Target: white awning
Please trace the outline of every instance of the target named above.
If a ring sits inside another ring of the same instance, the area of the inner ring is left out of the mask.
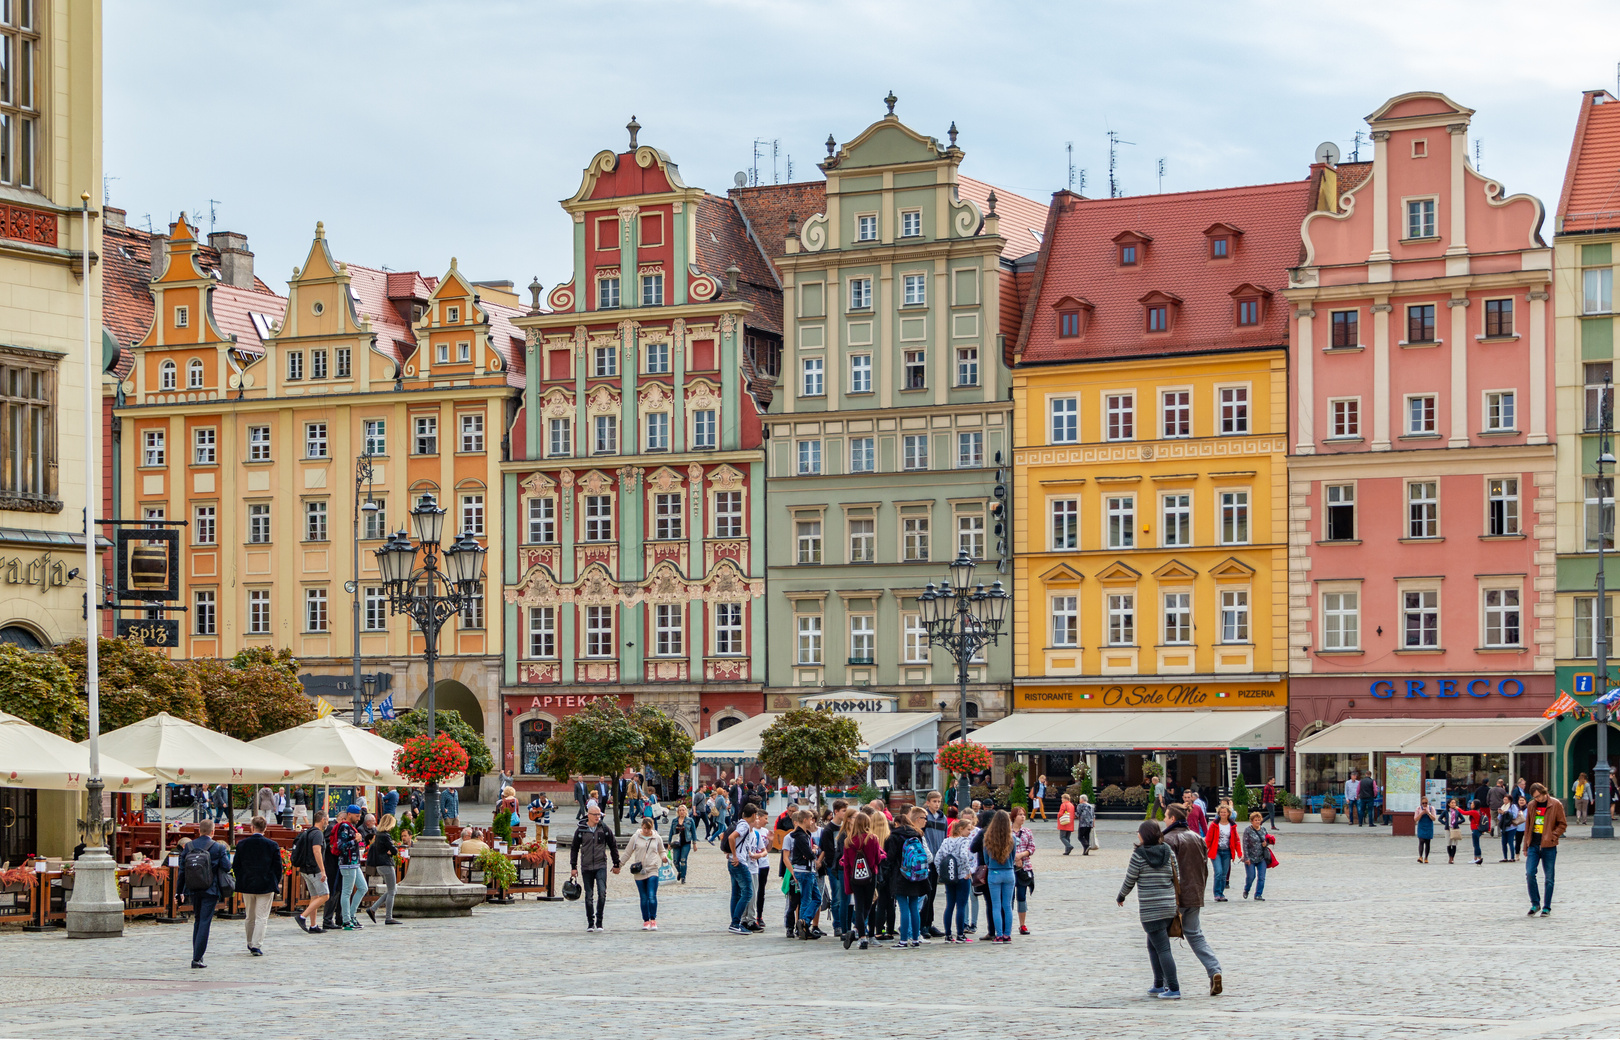
[[[1286,742],[1286,711],[1253,710],[1181,710],[1125,711],[1090,710],[1078,712],[1017,712],[971,733],[971,739],[997,751],[1034,751],[1064,749],[1091,751],[1143,750],[1282,749]]]
[[[891,713],[858,713],[844,715],[857,721],[861,731],[861,743],[857,753],[864,755],[923,751],[932,753],[938,747],[937,724],[942,716],[938,713],[895,712]],[[752,717],[700,741],[693,748],[695,760],[715,762],[748,761],[757,759],[763,731],[779,717],[779,713],[764,713]]]
[[[1551,744],[1524,743],[1551,725],[1553,721],[1539,718],[1443,719],[1356,719],[1346,720],[1299,740],[1294,751],[1303,754],[1361,754],[1372,752],[1403,754],[1494,754],[1551,752]]]

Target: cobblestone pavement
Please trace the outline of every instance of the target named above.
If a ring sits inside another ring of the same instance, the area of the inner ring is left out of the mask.
[[[474,917],[308,937],[285,918],[273,918],[262,959],[246,954],[240,922],[216,922],[206,971],[189,970],[189,926],[133,922],[122,939],[90,942],[0,930],[0,1038],[134,1037],[194,1030],[197,1012],[209,1015],[209,1033],[245,1038],[362,1037],[389,1038],[644,1036],[691,1038],[947,1037],[1025,1034],[1092,1037],[1467,1038],[1475,1040],[1620,1036],[1620,994],[1612,961],[1616,914],[1600,883],[1620,866],[1620,844],[1573,840],[1561,846],[1554,916],[1529,920],[1522,864],[1471,864],[1467,849],[1449,866],[1441,847],[1427,866],[1416,863],[1415,840],[1283,826],[1264,904],[1241,900],[1206,906],[1203,925],[1222,962],[1226,994],[1210,999],[1199,964],[1182,942],[1173,945],[1187,998],[1178,1003],[1148,1000],[1150,974],[1133,896],[1122,911],[1113,904],[1132,839],[1125,823],[1106,823],[1099,853],[1062,857],[1050,825],[1038,824],[1037,889],[1030,902],[1031,935],[1008,946],[935,944],[916,950],[843,951],[834,941],[789,942],[778,929],[743,938],[725,933],[726,877],[718,851],[704,844],[694,854],[690,884],[662,886],[658,933],[641,933],[634,884],[627,874],[612,879],[606,934],[586,935],[578,903],[528,903],[476,909]],[[783,897],[772,887],[766,920],[780,919]]]

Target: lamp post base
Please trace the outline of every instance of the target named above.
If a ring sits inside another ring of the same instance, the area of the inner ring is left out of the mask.
[[[124,904],[118,889],[117,866],[105,847],[87,848],[75,865],[73,892],[66,905],[65,924],[69,938],[107,938],[122,936],[124,928]]]
[[[398,883],[393,908],[397,917],[411,918],[469,916],[473,906],[485,901],[487,892],[486,886],[462,882],[456,874],[453,851],[441,836],[424,836],[417,839],[410,848],[410,864],[406,879]]]

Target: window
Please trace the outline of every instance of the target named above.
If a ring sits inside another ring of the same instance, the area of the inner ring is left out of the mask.
[[[871,614],[850,615],[850,639],[849,664],[870,664],[875,662],[875,619]]]
[[[851,472],[875,472],[875,439],[871,437],[855,437],[850,440],[851,452]]]
[[[1227,589],[1220,592],[1221,614],[1221,642],[1226,643],[1247,643],[1249,639],[1249,589]]]
[[[598,377],[612,377],[617,375],[617,348],[612,346],[597,346],[594,352],[593,376]]]
[[[377,540],[386,539],[390,534],[388,527],[386,512],[386,500],[373,498],[366,503],[373,508],[362,507],[363,523],[362,537],[369,540]]]
[[[979,352],[977,346],[957,347],[956,354],[956,382],[959,387],[979,386]]]
[[[1513,308],[1514,300],[1508,299],[1485,300],[1485,338],[1508,337],[1514,336]]]
[[[1512,431],[1516,430],[1515,393],[1510,391],[1486,393],[1486,430],[1491,431]]]
[[[1170,592],[1163,595],[1163,643],[1168,644],[1186,644],[1192,642],[1192,629],[1191,594],[1187,592]]]
[[[798,459],[797,470],[798,475],[819,475],[822,471],[822,442],[818,440],[802,440],[797,442],[797,455]]]
[[[714,499],[714,537],[719,538],[742,538],[743,526],[742,491],[716,492]]]
[[[1078,647],[1078,597],[1073,595],[1057,595],[1051,597],[1051,632],[1050,639],[1052,647]]]
[[[1130,440],[1134,438],[1134,394],[1114,394],[1106,396],[1106,438],[1111,441],[1122,440]]]
[[[484,416],[480,413],[460,415],[460,430],[461,436],[460,451],[466,453],[484,452]]]
[[[646,371],[652,374],[661,374],[670,372],[670,345],[668,341],[652,341],[644,344],[644,351]]]
[[[305,456],[308,459],[328,458],[327,423],[306,423]]]
[[[850,545],[849,558],[851,563],[868,563],[875,562],[875,520],[867,518],[855,518],[848,521]]]
[[[714,653],[719,655],[743,654],[742,603],[722,603],[715,606]]]
[[[1219,495],[1221,514],[1221,543],[1227,545],[1247,544],[1250,540],[1249,523],[1249,492],[1245,490],[1221,491]]]
[[[1191,495],[1187,493],[1174,493],[1162,495],[1161,545],[1165,547],[1187,547],[1192,545],[1191,524]]]
[[[1133,244],[1120,245],[1119,257],[1121,266],[1131,266],[1137,264],[1137,246]]]
[[[249,446],[248,461],[269,461],[271,457],[270,448],[270,426],[249,426],[248,431],[248,440]]]
[[[958,433],[958,468],[973,468],[982,466],[984,462],[983,440],[984,434],[978,431]]]
[[[212,591],[197,591],[194,595],[193,609],[196,635],[205,636],[216,635],[217,629],[216,593]]]
[[[1133,548],[1135,544],[1134,518],[1135,496],[1112,496],[1105,499],[1105,509],[1107,533],[1107,547],[1111,549]]]
[[[1415,481],[1407,484],[1408,516],[1408,538],[1433,538],[1439,536],[1437,482],[1431,481]]]
[[[683,625],[683,612],[681,606],[674,604],[658,604],[654,606],[655,656],[678,656],[682,654],[684,646]]]
[[[452,325],[460,324],[460,307],[451,305],[447,307],[447,324]]]
[[[480,494],[461,495],[461,533],[481,537],[485,532],[485,513],[484,496]]]
[[[1520,532],[1519,511],[1519,481],[1514,478],[1492,478],[1487,481],[1488,505],[1488,524],[1487,533],[1492,536],[1505,536],[1516,535]]]
[[[320,542],[327,541],[327,503],[323,500],[305,502],[305,514],[306,518],[305,541]]]
[[[922,274],[905,274],[903,278],[903,306],[921,306],[926,304],[926,276]]]
[[[928,435],[905,435],[903,439],[903,468],[907,470],[926,470],[928,466]]]
[[[663,305],[663,276],[659,274],[641,275],[641,306],[646,307],[659,306]]]
[[[1052,398],[1049,403],[1050,417],[1051,443],[1079,443],[1078,425],[1078,402],[1076,398]]]
[[[594,417],[594,429],[593,454],[611,454],[617,452],[617,417],[610,415],[599,415]]]
[[[613,540],[612,497],[607,495],[584,495],[585,540],[597,542]]]
[[[650,452],[669,450],[669,435],[670,415],[666,412],[653,412],[646,415],[646,450]]]
[[[173,360],[165,360],[160,366],[160,390],[167,391],[173,391],[177,389],[177,366]]]
[[[39,104],[36,96],[40,41],[34,0],[18,0],[4,5],[3,23],[0,30],[0,99],[0,182],[22,188],[31,188],[37,185],[38,140],[37,121]]]
[[[1435,342],[1435,306],[1431,304],[1407,306],[1408,327],[1407,332],[1407,341],[1414,344]]]
[[[910,390],[918,390],[926,388],[926,353],[922,350],[909,350],[904,352],[904,380],[903,389]]]
[[[1210,239],[1210,257],[1213,259],[1223,259],[1229,257],[1229,238],[1225,236],[1215,236]]]
[[[902,517],[902,547],[903,559],[907,561],[928,561],[930,557],[930,520],[927,516]]]
[[[1506,589],[1485,589],[1485,647],[1515,647],[1521,645],[1520,604],[1520,590],[1516,588]]]
[[[1075,499],[1060,499],[1050,501],[1051,527],[1051,550],[1075,549],[1079,547],[1078,533],[1079,529],[1079,501]]]
[[[614,657],[613,622],[613,608],[609,606],[586,606],[585,611],[585,657]]]
[[[870,393],[872,389],[872,359],[870,354],[855,354],[850,356],[850,393]]]
[[[1355,439],[1360,437],[1359,424],[1359,398],[1330,400],[1330,438],[1340,438]]]
[[[1334,541],[1354,540],[1356,536],[1356,524],[1355,485],[1350,484],[1326,485],[1324,489],[1326,525],[1324,535],[1325,540]]]
[[[188,380],[188,389],[199,389],[204,387],[204,366],[201,360],[193,359],[187,364]]]
[[[598,309],[613,309],[620,307],[620,279],[616,277],[605,277],[598,280]]]
[[[436,346],[436,363],[443,364],[448,364],[450,359],[450,345],[448,341],[441,341]]]
[[[911,210],[901,212],[901,237],[917,237],[922,234],[921,223],[921,212],[917,210]]]
[[[1238,326],[1254,326],[1260,323],[1260,302],[1256,299],[1242,299],[1237,302],[1237,317],[1236,322]]]
[[[143,466],[165,466],[165,431],[158,429],[147,429],[144,433]]]
[[[302,351],[289,351],[286,356],[287,374],[287,381],[297,381],[304,379],[304,355]]]
[[[415,438],[414,453],[418,455],[430,455],[437,454],[437,416],[417,416],[415,420]]]
[[[711,409],[695,410],[693,425],[693,449],[714,449],[717,445],[717,412]]]
[[[1359,650],[1359,594],[1355,591],[1344,592],[1325,592],[1322,597],[1322,650]]]
[[[1163,393],[1163,437],[1168,438],[1183,438],[1191,436],[1191,391],[1170,391]]]
[[[1161,304],[1147,307],[1147,332],[1165,332],[1168,328],[1168,306]]]
[[[166,512],[163,506],[149,506],[143,508],[143,518],[146,522],[147,529],[161,529],[166,516]],[[148,545],[163,545],[167,543],[160,541],[148,541]]]
[[[532,544],[549,544],[556,542],[555,517],[555,500],[551,498],[537,497],[528,499],[527,514],[527,541]]]
[[[386,420],[366,420],[363,424],[363,449],[366,454],[382,456],[387,454],[386,443]]]
[[[336,378],[349,378],[351,374],[351,359],[352,353],[351,348],[345,347],[335,348]]]
[[[305,631],[313,633],[328,631],[327,591],[323,588],[311,588],[305,590]]]
[[[1078,337],[1081,333],[1081,317],[1079,311],[1067,310],[1059,313],[1059,337],[1064,338],[1071,338]]]
[[[824,396],[825,392],[824,373],[824,361],[819,356],[801,359],[801,396]]]
[[[270,595],[269,590],[250,590],[248,594],[248,634],[253,635],[269,634],[271,630]]]
[[[189,327],[189,306],[181,305],[174,308],[174,324],[177,329]]]
[[[1583,314],[1606,314],[1612,311],[1612,292],[1613,270],[1609,268],[1583,270]]]
[[[194,508],[193,523],[193,545],[211,545],[216,544],[217,535],[216,524],[216,506],[210,505],[199,505]]]
[[[1589,431],[1601,429],[1604,411],[1612,406],[1612,393],[1613,361],[1585,363],[1584,367],[1585,401],[1584,428]]]
[[[976,560],[984,560],[986,549],[986,529],[984,516],[980,513],[965,513],[957,515],[957,546],[958,554],[965,554]]]
[[[1606,550],[1614,548],[1614,513],[1613,482],[1611,477],[1596,478],[1588,477],[1585,481],[1584,525],[1586,551],[1595,551],[1599,546],[1600,537]]]
[[[1596,657],[1595,618],[1597,599],[1594,595],[1575,598],[1574,656],[1578,658]],[[1613,648],[1614,600],[1607,597],[1604,621],[1604,638],[1611,653]]]
[[[818,615],[799,615],[797,619],[797,663],[804,665],[818,665],[822,663],[822,618]]]
[[[1407,239],[1415,239],[1436,237],[1436,200],[1432,199],[1410,200],[1406,203],[1407,221]]]
[[[856,310],[870,309],[872,305],[871,284],[871,278],[854,278],[849,281],[850,297],[850,310]]]
[[[1402,645],[1407,648],[1438,648],[1438,590],[1420,590],[1402,592]]]
[[[819,565],[822,561],[822,522],[818,520],[797,520],[796,525],[797,563],[801,565]]]
[[[874,215],[858,215],[857,220],[857,241],[876,241],[878,237],[878,217]]]
[[[682,504],[684,496],[680,493],[660,493],[655,495],[655,540],[680,540],[683,536],[683,513]]]
[[[1108,641],[1110,645],[1119,646],[1135,645],[1134,593],[1109,593],[1107,597],[1108,631]]]
[[[363,588],[362,617],[362,627],[364,631],[384,631],[387,627],[389,612],[389,602],[386,592],[382,587],[372,586]]]
[[[271,542],[271,526],[270,505],[266,503],[248,504],[248,542],[254,544],[262,544]]]
[[[549,454],[553,456],[567,456],[572,454],[571,420],[567,418],[554,418],[549,421]]]
[[[203,466],[213,466],[216,462],[216,430],[211,427],[199,427],[193,429],[194,451],[194,465]]]
[[[311,350],[311,378],[318,379],[324,379],[327,375],[327,351],[322,349]]]
[[[1432,395],[1420,395],[1407,397],[1407,435],[1432,435],[1437,433],[1436,416],[1436,398]]]
[[[1331,312],[1331,328],[1330,349],[1352,349],[1359,346],[1359,311],[1355,310]]]
[[[1247,387],[1224,387],[1219,389],[1220,415],[1220,430],[1222,434],[1245,434],[1250,432],[1249,417],[1249,391]]]
[[[929,660],[929,642],[926,629],[919,614],[909,613],[902,616],[903,643],[903,662],[907,664],[926,664]]]

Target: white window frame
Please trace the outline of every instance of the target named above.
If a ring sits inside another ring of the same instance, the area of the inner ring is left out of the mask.
[[[850,563],[876,563],[876,517],[857,516],[846,518]]]
[[[653,657],[683,657],[685,650],[684,629],[684,608],[679,604],[655,604],[653,609],[654,637]]]
[[[1318,592],[1320,605],[1320,649],[1328,651],[1357,651],[1361,650],[1360,631],[1360,587],[1322,587]]]
[[[849,614],[849,664],[874,664],[876,660],[875,648],[876,644],[875,616],[865,612]]]
[[[1430,539],[1440,537],[1439,490],[1439,479],[1411,480],[1406,482],[1404,496],[1407,516],[1406,539]]]
[[[201,359],[193,358],[187,363],[187,375],[188,389],[204,389],[205,367]]]
[[[1400,650],[1431,650],[1440,648],[1441,638],[1440,589],[1437,584],[1410,585],[1403,583],[1398,586],[1399,626],[1397,637]],[[1432,618],[1432,624],[1424,624],[1424,618]],[[1418,623],[1415,629],[1411,623],[1415,618]]]
[[[1048,499],[1049,530],[1049,551],[1078,550],[1080,546],[1080,498]]]
[[[872,310],[872,279],[868,277],[856,277],[849,280],[849,310],[855,311]]]
[[[649,452],[661,452],[670,450],[670,432],[671,416],[669,412],[659,411],[645,413],[645,450]]]
[[[1438,196],[1422,196],[1403,199],[1404,228],[1405,232],[1403,238],[1407,240],[1434,238],[1438,236]]]
[[[1582,314],[1608,314],[1613,312],[1613,267],[1584,268],[1582,272]]]
[[[1162,619],[1161,632],[1163,645],[1191,645],[1193,641],[1192,596],[1191,591],[1178,589],[1161,591]]]
[[[655,492],[654,497],[654,540],[667,541],[683,540],[685,536],[684,513],[684,492]]]
[[[248,529],[247,538],[248,544],[269,544],[272,540],[271,504],[267,503],[248,503],[247,508]]]
[[[194,466],[213,466],[217,464],[217,431],[215,427],[193,427]]]
[[[552,659],[557,658],[556,608],[552,606],[532,606],[527,608],[525,654],[528,659]]]
[[[902,306],[906,307],[919,306],[927,306],[927,276],[923,273],[904,273],[902,277]]]
[[[327,591],[324,587],[305,589],[304,604],[304,631],[308,633],[326,633],[330,627],[330,615]]]
[[[823,562],[824,542],[823,532],[824,520],[819,517],[796,517],[795,522],[795,561],[797,565],[819,565]]]
[[[465,494],[460,496],[460,509],[461,529],[459,533],[471,534],[476,537],[482,537],[485,532],[485,496],[481,493]]]
[[[1165,439],[1187,439],[1193,437],[1192,394],[1191,389],[1181,388],[1161,389],[1159,393],[1161,408],[1161,436]]]
[[[1135,393],[1128,392],[1105,392],[1103,396],[1105,420],[1104,439],[1108,441],[1131,441],[1135,439]]]
[[[872,354],[863,352],[849,355],[850,376],[848,393],[853,394],[865,394],[873,392]]]
[[[880,234],[880,223],[878,214],[873,213],[856,214],[856,242],[874,242],[879,240]]]
[[[745,651],[743,640],[743,604],[739,603],[717,603],[714,608],[714,653],[719,656],[742,655]]]
[[[147,467],[161,467],[166,465],[166,431],[162,429],[148,428],[143,431],[143,445],[142,466]]]
[[[616,454],[618,450],[617,423],[618,417],[614,415],[595,415],[593,419],[593,454],[601,455]]]
[[[1079,648],[1078,626],[1079,622],[1078,595],[1072,592],[1049,595],[1049,646],[1056,648]]]
[[[901,661],[905,664],[928,664],[930,659],[930,644],[927,631],[920,614],[913,612],[902,613],[903,652]]]
[[[1251,433],[1250,386],[1246,384],[1222,386],[1216,388],[1217,412],[1219,427],[1218,432],[1222,435],[1245,435]]]
[[[1049,398],[1048,405],[1050,444],[1071,444],[1080,443],[1078,397],[1066,396]]]
[[[1498,583],[1487,580],[1482,582],[1480,588],[1482,647],[1493,649],[1522,648],[1524,644],[1524,618],[1522,586],[1518,583]]]
[[[922,212],[918,209],[900,211],[901,238],[919,237],[922,235]]]
[[[800,397],[825,397],[825,362],[821,356],[801,357],[801,378]]]
[[[904,434],[902,442],[903,449],[902,468],[908,471],[920,471],[929,469],[929,434]]]
[[[970,345],[956,347],[956,387],[975,387],[980,385],[979,360],[979,347]]]
[[[1252,537],[1251,489],[1229,488],[1217,490],[1220,511],[1219,520],[1220,526],[1219,536],[1221,545],[1249,545]]]
[[[595,659],[610,659],[616,657],[616,611],[612,605],[593,605],[584,607],[583,641],[584,657]]]
[[[850,440],[851,450],[850,472],[876,472],[876,467],[875,437],[852,437]]]
[[[699,409],[693,411],[693,429],[692,446],[693,450],[716,449],[718,442],[717,409]]]
[[[1360,398],[1356,397],[1328,398],[1328,420],[1329,426],[1327,439],[1332,440],[1345,439],[1361,439],[1359,419],[1360,415]]]
[[[270,589],[251,589],[248,593],[248,623],[247,634],[253,636],[270,634],[272,629]]]
[[[721,491],[714,494],[712,513],[714,524],[714,538],[743,538],[743,493],[739,491]]]
[[[556,499],[545,496],[538,496],[527,499],[525,535],[528,544],[553,544],[557,541],[556,534]]]
[[[598,543],[614,541],[615,518],[614,513],[614,500],[612,495],[587,495],[583,496],[581,516],[583,521],[583,541]]]
[[[1110,591],[1105,593],[1105,605],[1107,620],[1106,639],[1109,646],[1136,646],[1135,625],[1135,591]]]
[[[1218,593],[1220,616],[1220,643],[1230,645],[1245,645],[1251,642],[1251,590],[1247,587],[1219,588]]]
[[[1574,597],[1573,658],[1596,658],[1596,644],[1595,615],[1597,607],[1597,598],[1594,594]],[[1605,634],[1611,655],[1614,647],[1613,637],[1614,633],[1615,595],[1606,595]]]
[[[305,423],[305,459],[324,459],[329,457],[328,425],[324,422]]]
[[[901,532],[902,560],[908,562],[928,562],[931,558],[931,517],[925,514],[901,516]]]
[[[463,413],[459,416],[460,436],[460,453],[482,453],[485,449],[484,424],[484,413],[476,412],[472,413]]]
[[[1404,395],[1405,436],[1438,436],[1438,399],[1436,394],[1430,393]]]
[[[1494,537],[1516,536],[1522,533],[1521,518],[1520,482],[1518,476],[1497,477],[1487,476],[1485,480],[1486,500],[1486,535]],[[1499,525],[1501,530],[1492,530]]]
[[[1517,432],[1517,404],[1515,390],[1485,390],[1483,398],[1484,431],[1494,433],[1506,433]]]
[[[414,435],[412,445],[414,455],[435,455],[439,454],[437,433],[438,415],[419,415],[413,417]]]
[[[822,464],[822,441],[818,439],[804,439],[796,441],[796,454],[797,458],[796,475],[820,475],[823,469]]]
[[[985,456],[984,447],[984,434],[982,430],[972,430],[970,431],[958,431],[957,468],[983,468]]]
[[[824,644],[823,635],[823,617],[820,613],[810,614],[795,613],[796,641],[795,656],[797,665],[817,666],[823,663]]]
[[[1104,529],[1107,549],[1114,550],[1136,548],[1136,496],[1132,494],[1106,495],[1104,499]]]
[[[178,387],[178,368],[174,360],[164,360],[159,367],[159,391],[176,391]]]
[[[571,419],[567,417],[549,419],[548,436],[548,454],[553,457],[567,457],[573,454],[572,430]]]
[[[986,560],[988,531],[984,513],[977,511],[963,511],[956,514],[957,555],[965,553],[973,560]]]
[[[1192,524],[1192,493],[1183,491],[1173,491],[1160,493],[1160,546],[1167,548],[1182,548],[1191,547],[1193,543]]]

